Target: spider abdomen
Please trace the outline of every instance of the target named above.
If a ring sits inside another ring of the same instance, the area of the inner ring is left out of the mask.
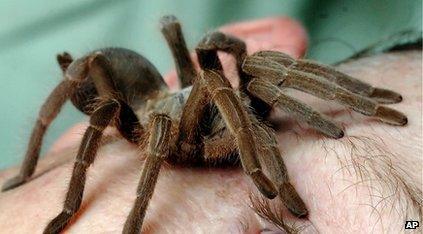
[[[83,57],[74,61],[68,68],[67,76],[73,78],[87,71],[80,66],[86,66],[90,58],[99,53],[105,57],[110,66],[110,70],[113,74],[113,83],[119,95],[123,100],[136,109],[141,106],[149,99],[154,96],[160,91],[166,90],[167,87],[162,77],[153,64],[143,56],[133,51],[122,48],[106,48],[94,51]],[[71,99],[73,103],[78,109],[87,114],[91,113],[92,109],[91,107],[98,95],[93,81],[89,75],[84,74],[86,76]]]

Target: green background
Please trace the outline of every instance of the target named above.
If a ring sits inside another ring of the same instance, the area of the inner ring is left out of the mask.
[[[121,46],[140,52],[152,61],[164,75],[173,66],[171,56],[158,28],[158,19],[165,14],[174,14],[181,20],[189,47],[193,48],[205,32],[227,23],[250,19],[282,15],[288,15],[298,20],[305,26],[310,38],[310,47],[307,56],[328,63],[334,63],[349,57],[371,46],[377,51],[395,44],[421,37],[422,23],[422,0],[377,0],[334,1],[286,0],[282,1],[270,0],[231,1],[227,0],[189,1],[177,1],[165,0],[145,1],[125,0],[120,1],[102,0],[75,0],[71,1],[27,0],[0,0],[0,104],[2,112],[0,116],[0,169],[18,163],[22,160],[31,129],[37,115],[38,109],[50,91],[61,80],[61,73],[55,61],[55,55],[65,50],[70,52],[76,57],[94,49],[109,46]],[[45,140],[44,150],[67,128],[85,117],[68,104],[51,127]]]

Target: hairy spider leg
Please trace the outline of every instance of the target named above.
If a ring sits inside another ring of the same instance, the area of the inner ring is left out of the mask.
[[[200,76],[206,84],[212,100],[219,110],[231,134],[235,136],[236,141],[239,148],[239,154],[243,168],[247,175],[249,175],[262,194],[271,199],[277,195],[277,191],[272,183],[263,172],[257,158],[257,148],[252,129],[252,123],[238,96],[234,92],[230,85],[228,80],[220,73],[212,70],[204,69]]]
[[[171,133],[172,121],[170,117],[164,114],[155,114],[150,117],[151,119],[150,135],[148,140],[147,157],[144,163],[137,190],[137,196],[132,209],[125,223],[123,231],[124,234],[136,234],[141,232],[142,225],[149,201],[153,194],[160,170],[162,164],[169,154],[169,145]]]
[[[222,51],[231,55],[235,58],[236,62],[236,66],[238,74],[240,81],[239,88],[241,92],[245,93],[249,96],[250,100],[250,104],[255,113],[261,117],[266,117],[270,113],[271,109],[266,103],[261,100],[250,94],[246,87],[252,78],[251,76],[243,71],[242,66],[247,55],[246,43],[242,40],[234,36],[224,33],[217,31],[206,34],[197,46],[197,50],[208,51]]]
[[[284,162],[283,162],[276,138],[276,136],[271,128],[260,122],[253,115],[249,115],[253,123],[253,129],[257,136],[257,142],[259,154],[258,158],[265,172],[269,174],[270,178],[277,188],[278,190],[279,198],[292,214],[299,218],[304,218],[308,215],[308,211],[303,201],[291,183],[289,178],[287,169]]]
[[[375,87],[367,83],[339,71],[329,66],[313,61],[305,59],[300,59],[296,60],[288,55],[281,52],[273,51],[260,51],[252,55],[256,56],[260,56],[268,58],[280,63],[287,67],[300,71],[311,73],[328,80],[356,94],[370,98],[375,101],[387,104],[402,102],[402,96],[394,91]]]
[[[59,113],[61,108],[74,92],[78,85],[78,81],[70,80],[65,77],[53,90],[48,97],[40,109],[37,120],[33,129],[27,148],[23,162],[18,175],[6,181],[2,187],[2,191],[6,191],[14,188],[26,183],[33,174],[36,168],[42,144],[43,138],[49,126]],[[62,70],[65,71],[68,65],[73,61],[69,54],[65,53],[57,56],[57,60]]]
[[[117,121],[117,118],[120,114],[122,100],[118,96],[113,83],[112,74],[110,70],[108,60],[100,52],[92,56],[88,61],[88,72],[94,83],[101,101],[93,112],[90,118],[90,125],[85,132],[75,161],[73,170],[62,212],[53,219],[45,228],[44,233],[57,233],[63,230],[80,207],[82,201],[86,178],[86,173],[89,167],[94,161],[105,128],[110,125],[113,121]]]
[[[391,108],[379,105],[377,102],[371,99],[351,92],[337,85],[310,73],[300,71],[286,67],[268,58],[257,56],[250,56],[244,61],[243,70],[252,75],[259,77],[264,77],[272,83],[282,88],[293,88],[313,95],[326,100],[333,100],[343,105],[345,105],[362,114],[375,117],[384,122],[389,124],[401,126],[407,124],[407,119],[405,115]]]
[[[209,108],[209,97],[204,84],[201,80],[195,79],[192,89],[186,103],[183,108],[181,118],[179,124],[179,132],[177,140],[178,154],[176,158],[172,158],[172,161],[181,162],[190,162],[190,164],[202,163],[201,153],[203,148],[203,139],[201,135],[202,129],[201,122],[202,122],[206,112]]]
[[[344,133],[342,129],[339,125],[328,119],[328,117],[320,113],[309,106],[296,99],[285,94],[280,90],[280,88],[263,79],[256,78],[251,81],[248,86],[248,89],[252,94],[266,102],[269,105],[273,107],[277,107],[298,119],[307,123],[311,127],[316,130],[330,137],[335,138],[340,138],[344,136]]]
[[[63,210],[48,224],[43,233],[47,234],[58,233],[64,229],[72,217],[79,209],[82,202],[84,189],[86,180],[86,173],[89,167],[94,161],[101,139],[103,131],[117,114],[119,110],[119,102],[113,99],[111,99],[102,103],[93,113],[90,119],[90,125],[85,132],[75,161],[71,179],[69,183],[69,186],[64,203]]]
[[[242,83],[249,81],[245,79],[244,74],[242,70],[242,65],[243,61],[247,55],[246,45],[245,42],[238,38],[218,31],[214,31],[205,35],[196,48],[205,51],[222,51],[231,55],[235,58],[237,70],[240,77]]]
[[[168,15],[161,18],[160,22],[161,26],[161,30],[167,42],[172,53],[173,57],[176,67],[177,74],[182,88],[189,86],[193,83],[197,74],[195,69],[186,45],[184,37],[181,28],[180,24],[176,17],[172,15]]]
[[[275,137],[265,125],[260,123],[252,114],[248,115],[250,123],[242,123],[245,121],[243,113],[248,113],[242,111],[240,101],[236,97],[227,80],[223,78],[222,66],[218,62],[217,51],[221,50],[234,56],[237,61],[237,67],[239,75],[241,79],[241,91],[248,93],[246,87],[250,81],[251,77],[242,71],[242,65],[246,55],[246,50],[245,43],[240,39],[218,32],[214,32],[205,36],[196,49],[201,68],[205,71],[219,71],[212,73],[218,77],[214,79],[210,78],[207,88],[213,97],[218,100],[213,100],[218,107],[230,131],[235,136],[235,141],[239,146],[241,162],[247,172],[252,168],[246,169],[246,164],[250,167],[260,166],[262,164],[271,177],[272,181],[277,187],[281,199],[291,212],[298,217],[306,217],[308,213],[304,203],[289,181],[286,167],[282,160]],[[242,137],[236,135],[243,131],[242,124],[245,124],[244,129],[254,130],[257,135],[252,139],[239,139]],[[226,136],[226,143],[220,142],[224,146],[223,148],[230,152],[232,143],[230,137]],[[206,143],[206,155],[222,151],[213,147]],[[248,140],[254,149],[244,149],[245,145],[238,143],[241,141],[248,142]],[[243,158],[243,150],[247,150],[247,159]],[[212,81],[221,81],[214,84],[209,83]],[[255,150],[252,158],[249,153]],[[229,108],[230,104],[238,108]],[[261,191],[266,197],[270,197],[264,193],[262,188]],[[258,161],[250,162],[251,158]],[[254,100],[256,96],[249,96]],[[221,100],[217,99],[219,94]],[[256,100],[263,102],[260,98]],[[235,125],[241,122],[240,126]],[[234,121],[230,124],[228,121]],[[260,185],[257,185],[260,191]],[[254,166],[249,165],[251,162]]]

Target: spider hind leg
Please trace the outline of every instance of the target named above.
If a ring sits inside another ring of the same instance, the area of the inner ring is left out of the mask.
[[[40,109],[37,120],[33,128],[31,136],[28,144],[23,163],[22,163],[19,174],[9,179],[2,185],[1,191],[6,191],[17,187],[27,182],[35,171],[38,161],[43,139],[46,132],[52,121],[56,118],[65,102],[71,97],[77,88],[78,84],[77,82],[64,78],[54,89],[50,94]],[[66,52],[57,56],[57,61],[63,72],[67,69],[68,65],[72,62],[72,57]]]

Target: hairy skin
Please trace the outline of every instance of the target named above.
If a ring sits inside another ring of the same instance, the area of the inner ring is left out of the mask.
[[[339,67],[342,71],[378,86],[395,90],[403,95],[404,100],[394,107],[407,115],[409,122],[405,127],[388,126],[344,109],[338,105],[304,95],[299,96],[313,107],[329,115],[346,128],[346,136],[339,140],[325,138],[303,124],[298,124],[282,113],[276,112],[275,118],[282,121],[278,133],[279,145],[289,172],[292,182],[309,209],[309,221],[296,221],[295,226],[302,226],[302,231],[309,233],[393,233],[404,232],[404,220],[421,220],[422,196],[421,192],[422,178],[422,82],[421,51],[406,51],[379,55],[346,63]],[[159,176],[158,183],[146,215],[144,226],[145,233],[257,233],[261,230],[278,230],[275,225],[258,216],[250,206],[250,193],[258,194],[257,190],[241,169],[190,169],[165,165]],[[121,139],[112,139],[101,148],[95,162],[88,172],[88,179],[81,210],[65,232],[70,233],[120,233],[133,202],[144,155],[134,146]],[[0,193],[0,221],[1,233],[41,233],[47,222],[60,211],[80,139],[86,125],[81,123],[61,137],[46,156],[40,162],[34,179],[25,185],[5,193]],[[248,33],[253,26],[247,24],[235,27],[245,30],[236,31],[232,27],[227,30],[251,40],[248,44],[258,48],[290,50],[275,44],[260,45],[253,39],[267,36],[271,31]],[[299,57],[305,50],[305,38],[294,22],[284,19],[278,19],[297,30],[296,39],[290,48],[298,48],[290,53]],[[0,184],[16,173],[17,167],[0,172]],[[285,215],[285,220],[289,223],[295,219],[278,203],[270,203]],[[261,22],[261,29],[269,26]],[[167,78],[172,80],[172,74]]]

